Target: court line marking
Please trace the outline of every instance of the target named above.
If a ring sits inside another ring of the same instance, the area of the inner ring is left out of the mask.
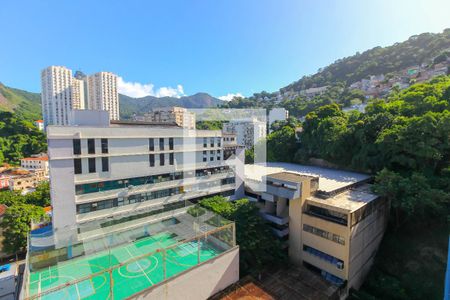
[[[148,280],[149,281],[151,285],[155,285],[154,284],[150,279],[143,269],[139,263],[139,261],[136,261],[137,265],[138,265],[142,272]],[[129,254],[132,259],[133,257],[133,256],[129,250],[128,247],[125,247],[126,250]]]

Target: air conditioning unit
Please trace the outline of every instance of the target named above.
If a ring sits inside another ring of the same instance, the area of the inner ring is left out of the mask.
[[[337,266],[338,269],[343,269],[344,267],[344,263],[342,262],[337,262],[336,266]]]

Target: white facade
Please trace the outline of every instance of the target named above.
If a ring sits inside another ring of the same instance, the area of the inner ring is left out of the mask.
[[[50,160],[51,194],[53,213],[53,226],[56,230],[104,221],[110,217],[119,218],[153,210],[182,201],[196,201],[203,197],[219,194],[239,197],[243,197],[243,182],[241,177],[236,174],[239,170],[243,173],[243,151],[230,159],[224,160],[222,135],[220,131],[187,130],[176,126],[147,126],[119,123],[72,126],[61,127],[55,126],[48,126],[48,148]],[[98,117],[99,122],[105,118]],[[106,112],[96,112],[101,115]]]
[[[250,149],[258,142],[266,137],[267,128],[265,122],[258,121],[259,120],[255,119],[250,120],[240,120],[232,121],[223,124],[223,132],[228,133],[236,134],[237,144],[245,147],[245,149]]]
[[[117,86],[117,75],[110,72],[99,72],[92,75],[88,76],[88,109],[95,110],[105,110],[109,112],[110,118],[112,120],[119,120],[119,98]]]
[[[143,121],[170,124],[176,124],[181,127],[189,129],[196,129],[196,122],[195,113],[189,112],[186,108],[178,107],[163,107],[161,108],[155,108],[151,111],[145,114],[144,113]]]
[[[70,115],[72,110],[89,109],[108,111],[112,120],[119,120],[119,99],[117,87],[117,76],[109,72],[100,72],[87,77],[74,78],[72,75],[72,70],[62,66],[50,66],[42,71],[41,76],[42,91],[41,96],[42,108],[42,112],[44,120],[44,127],[51,125],[70,125]]]
[[[273,123],[277,121],[286,121],[289,115],[289,112],[284,108],[274,108],[269,111],[268,121],[269,125],[269,132],[271,132],[270,128]]]
[[[72,94],[74,106],[73,109],[85,109],[85,104],[86,98],[85,100],[86,93],[85,88],[85,84],[84,80],[73,78],[72,81],[73,82],[72,87]]]
[[[34,125],[38,128],[39,131],[43,131],[44,129],[44,124],[43,120],[36,120],[38,121],[34,121]]]
[[[28,170],[39,170],[39,169],[44,171],[44,176],[47,176],[48,174],[49,167],[48,158],[47,156],[42,156],[38,157],[30,157],[21,159],[21,167]]]
[[[68,117],[69,113],[72,109],[80,108],[74,101],[72,94],[73,90],[72,88],[73,82],[72,71],[62,66],[50,66],[41,72],[42,91],[41,96],[42,108],[42,112],[44,120],[44,126],[51,125],[68,125],[69,121]]]

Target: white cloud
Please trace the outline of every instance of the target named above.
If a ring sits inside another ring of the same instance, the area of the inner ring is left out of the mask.
[[[164,97],[168,96],[169,97],[174,97],[179,98],[185,95],[184,90],[182,85],[177,85],[177,88],[169,87],[162,87],[155,89],[154,84],[150,83],[144,84],[137,82],[128,82],[124,81],[122,77],[118,77],[118,89],[119,93],[126,95],[130,97],[138,98],[147,96]]]
[[[240,93],[229,93],[226,95],[218,97],[218,99],[226,101],[230,101],[235,97],[245,97]]]

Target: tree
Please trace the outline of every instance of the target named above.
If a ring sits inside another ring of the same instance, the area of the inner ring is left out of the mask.
[[[27,243],[27,236],[30,230],[31,220],[39,220],[44,218],[45,214],[42,207],[26,204],[18,204],[12,206],[7,209],[3,218],[2,224],[4,240],[3,241],[3,248],[5,252],[12,253],[16,253],[25,250]]]
[[[295,129],[288,126],[284,126],[281,130],[275,131],[267,136],[267,161],[284,162],[288,162],[292,161],[292,153],[295,153],[296,149],[296,142]]]
[[[236,225],[236,239],[240,249],[240,271],[244,274],[261,271],[265,266],[276,264],[282,264],[286,258],[281,246],[281,242],[275,238],[269,227],[259,215],[259,211],[258,207],[247,199],[243,199],[235,201],[227,201],[224,197],[218,196],[201,200],[200,205],[218,214],[227,219],[234,221]]]
[[[27,194],[25,196],[25,203],[43,207],[49,206],[51,204],[50,197],[50,190],[49,183],[48,181],[44,181],[37,185],[37,186],[35,191]]]

